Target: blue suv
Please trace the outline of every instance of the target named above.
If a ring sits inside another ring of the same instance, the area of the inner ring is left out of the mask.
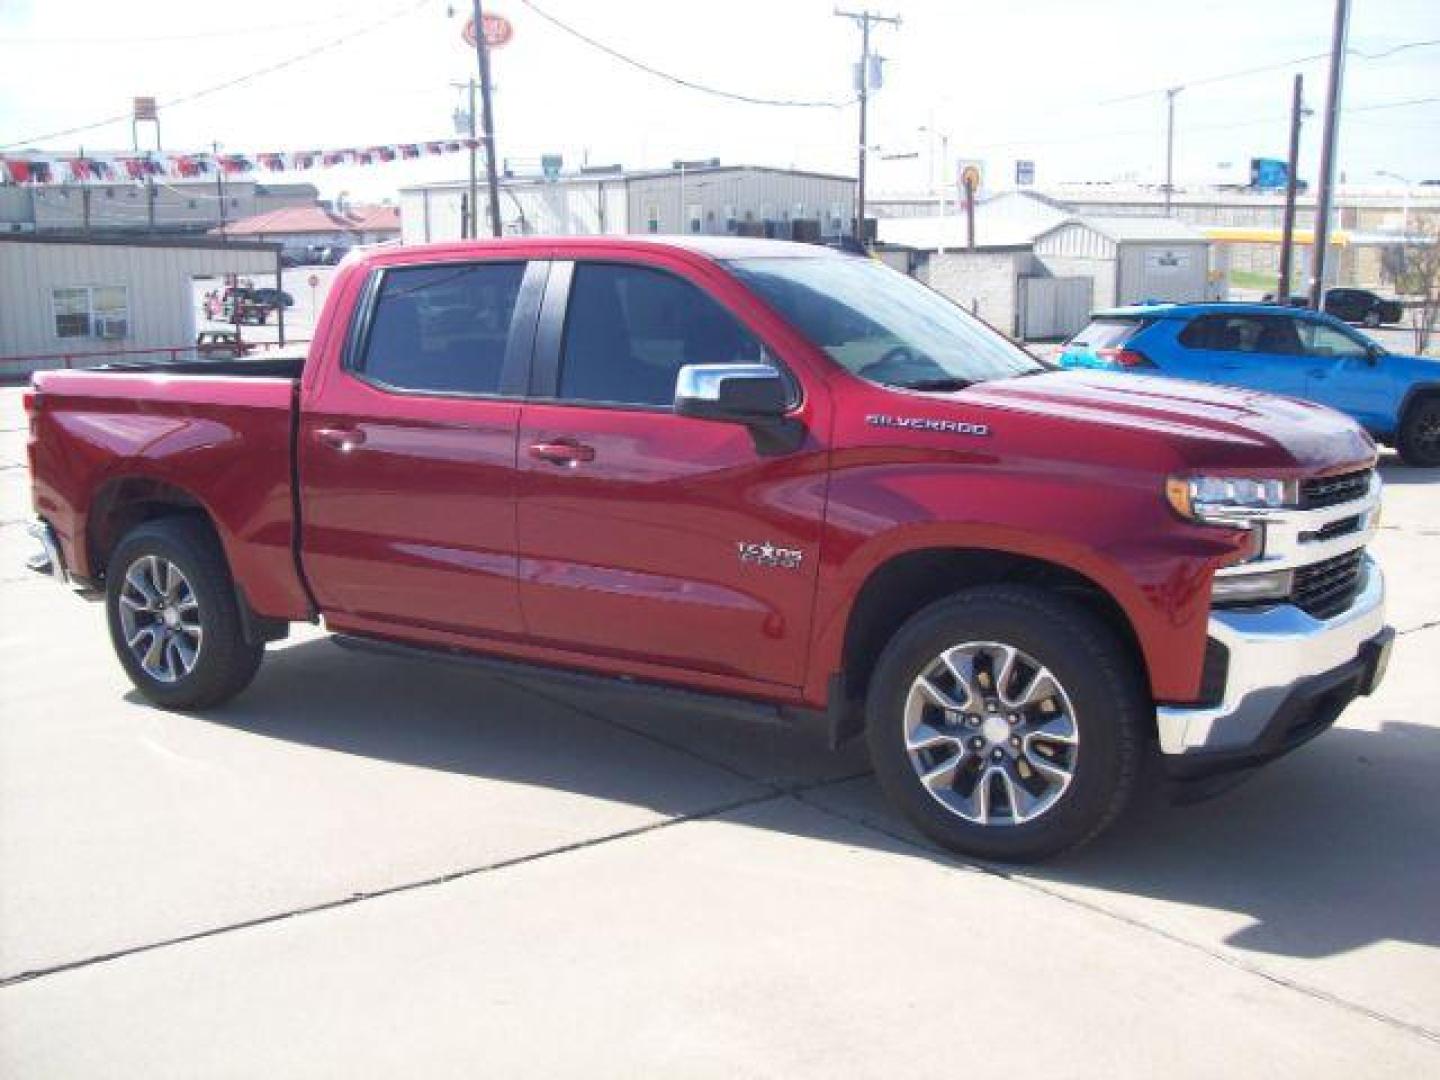
[[[1392,353],[1332,316],[1268,304],[1244,303],[1138,305],[1095,313],[1090,324],[1065,345],[1059,361],[1062,367],[1100,368],[1234,385],[1314,401],[1350,415],[1378,441],[1397,448],[1407,465],[1440,466],[1440,361]]]

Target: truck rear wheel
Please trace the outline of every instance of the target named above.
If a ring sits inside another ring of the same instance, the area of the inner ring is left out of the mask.
[[[971,588],[923,609],[902,626],[879,659],[867,700],[867,740],[877,776],[890,799],[931,839],[961,855],[1016,862],[1042,859],[1083,844],[1103,831],[1122,811],[1135,789],[1141,758],[1147,694],[1128,650],[1102,620],[1065,598],[1030,587],[1005,585]]]
[[[154,703],[168,708],[199,709],[220,704],[242,691],[254,677],[263,656],[263,644],[246,642],[233,583],[220,544],[205,523],[193,518],[177,517],[142,523],[123,538],[109,560],[106,593],[107,620],[116,654],[135,687]]]

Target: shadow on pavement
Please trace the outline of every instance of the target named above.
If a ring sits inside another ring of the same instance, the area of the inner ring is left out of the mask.
[[[1402,462],[1397,454],[1391,451],[1383,451],[1380,459],[1379,470],[1386,486],[1426,486],[1440,484],[1440,468],[1427,468],[1407,466]]]
[[[1340,727],[1217,799],[1187,808],[1169,805],[1158,785],[1150,785],[1118,827],[1082,852],[1013,876],[1117,897],[1090,898],[1106,908],[1123,908],[1127,897],[1150,897],[1173,904],[1235,912],[1255,920],[1226,939],[1232,948],[1277,955],[1320,958],[1388,939],[1440,947],[1440,803],[1435,796],[1440,730],[1398,721],[1375,731]],[[549,787],[680,814],[695,804],[665,772],[664,756],[637,770],[633,737],[648,738],[762,785],[820,783],[852,777],[865,765],[860,747],[832,755],[815,736],[740,719],[657,706],[600,706],[584,694],[539,681],[532,685],[452,664],[402,660],[349,653],[322,639],[271,651],[255,685],[234,703],[203,718],[260,736],[353,755],[505,782]],[[885,830],[842,830],[846,844],[871,835],[875,847],[894,852],[896,834],[915,837],[914,857],[949,862],[886,809],[871,778],[829,786],[806,803]],[[835,841],[835,830],[818,828],[810,838]]]

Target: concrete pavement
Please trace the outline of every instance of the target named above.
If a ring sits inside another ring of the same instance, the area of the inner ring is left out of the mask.
[[[1219,800],[1184,809],[1149,794],[1122,826],[1076,856],[1021,873],[959,864],[921,843],[881,800],[857,747],[835,756],[793,731],[634,701],[599,701],[562,685],[345,652],[310,630],[273,649],[255,685],[232,705],[201,717],[162,713],[132,694],[109,650],[101,611],[18,569],[28,505],[17,392],[0,393],[0,1076],[665,1075],[882,1076],[1038,1066],[1058,1076],[1426,1075],[1440,1069],[1440,817],[1435,797],[1440,589],[1428,555],[1440,532],[1440,478],[1387,465],[1386,525],[1377,544],[1401,634],[1387,684],[1324,737]]]

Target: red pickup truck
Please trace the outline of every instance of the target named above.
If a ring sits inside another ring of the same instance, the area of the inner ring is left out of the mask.
[[[791,243],[699,237],[523,239],[386,250],[349,259],[338,273],[308,356],[37,374],[27,400],[40,566],[105,602],[114,649],[134,685],[162,707],[206,709],[241,691],[290,622],[318,620],[349,644],[565,670],[825,722],[834,742],[863,734],[885,791],[929,836],[961,853],[1004,859],[1040,859],[1093,837],[1121,812],[1148,757],[1187,781],[1241,773],[1313,737],[1381,679],[1388,651],[1380,573],[1366,552],[1380,509],[1375,447],[1355,424],[1326,408],[1250,392],[1108,373],[1053,370],[912,279],[870,260]]]

